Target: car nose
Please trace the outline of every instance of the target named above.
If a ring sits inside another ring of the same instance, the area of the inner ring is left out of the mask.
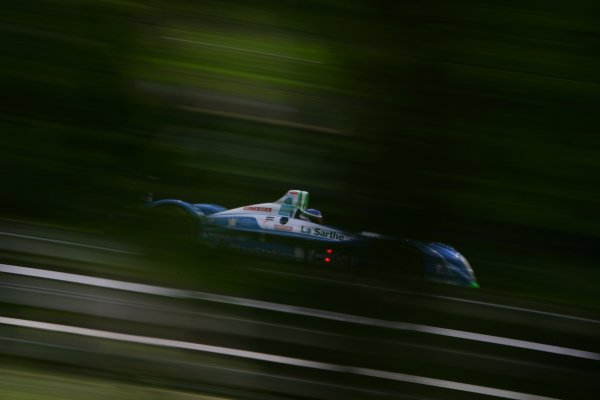
[[[430,242],[426,243],[422,242],[413,242],[422,252],[425,257],[425,274],[431,280],[469,287],[479,287],[474,275],[473,271],[467,259],[452,247],[442,243]]]

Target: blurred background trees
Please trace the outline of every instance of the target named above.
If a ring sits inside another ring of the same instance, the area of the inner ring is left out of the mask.
[[[596,2],[474,1],[270,1],[158,1],[23,1],[6,3],[1,17],[3,61],[0,65],[3,192],[2,215],[100,227],[115,213],[137,205],[141,192],[232,206],[275,199],[291,187],[311,191],[312,206],[323,210],[327,223],[453,243],[479,260],[506,263],[519,259],[556,270],[581,259],[583,274],[599,275],[592,266],[597,261],[600,146],[595,124],[599,90],[598,13]]]

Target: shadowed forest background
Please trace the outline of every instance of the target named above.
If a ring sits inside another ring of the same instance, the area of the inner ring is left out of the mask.
[[[471,260],[482,286],[597,305],[598,271],[600,145],[597,130],[600,58],[597,2],[521,1],[213,1],[23,1],[4,3],[0,23],[3,54],[0,66],[0,113],[2,190],[0,214],[4,217],[107,230],[140,204],[143,193],[231,207],[278,199],[287,189],[298,188],[311,192],[311,206],[322,210],[327,224],[453,244]]]

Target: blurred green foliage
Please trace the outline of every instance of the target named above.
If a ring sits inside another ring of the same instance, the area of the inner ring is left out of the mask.
[[[0,165],[3,175],[2,215],[54,220],[67,224],[100,225],[139,203],[139,193],[235,206],[274,199],[290,188],[310,190],[313,206],[324,210],[326,223],[452,243],[479,261],[527,263],[558,270],[571,263],[593,266],[598,257],[600,149],[596,126],[600,62],[597,2],[477,1],[269,1],[163,1],[25,0],[6,4],[0,17],[3,61],[0,65],[2,154]],[[506,286],[516,283],[499,269],[488,276],[505,279]],[[599,272],[589,267],[582,274],[596,278]]]
[[[219,397],[199,395],[175,390],[153,388],[153,387],[116,382],[104,379],[76,376],[56,372],[28,370],[22,369],[10,369],[4,368],[2,371],[3,379],[0,385],[0,393],[4,399],[19,400],[51,400],[68,398],[74,400],[82,399],[86,400],[110,398],[115,399],[139,399],[166,398],[178,400],[224,400]]]

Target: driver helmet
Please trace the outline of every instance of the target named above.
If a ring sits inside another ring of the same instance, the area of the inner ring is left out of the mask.
[[[323,223],[323,219],[322,215],[320,211],[316,209],[307,209],[305,210],[300,212],[300,216],[299,214],[300,219],[301,219],[315,223],[321,224]]]

